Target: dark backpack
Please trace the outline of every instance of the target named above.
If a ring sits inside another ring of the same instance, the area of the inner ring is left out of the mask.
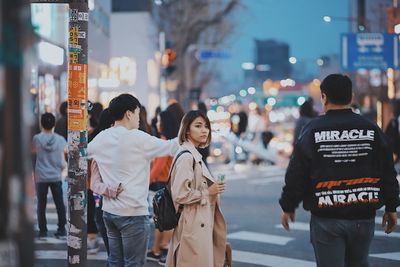
[[[166,231],[174,229],[177,225],[179,221],[180,216],[183,209],[183,205],[180,205],[178,211],[176,211],[171,195],[169,188],[170,178],[171,180],[171,174],[177,160],[182,154],[191,152],[187,150],[183,150],[176,157],[171,167],[169,174],[169,178],[166,186],[156,192],[153,201],[153,206],[154,218],[153,216],[155,227],[161,232]],[[195,161],[193,158],[193,170],[195,166]]]

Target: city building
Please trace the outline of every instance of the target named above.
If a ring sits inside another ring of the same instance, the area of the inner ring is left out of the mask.
[[[101,101],[104,94],[107,94],[109,88],[102,88],[103,82],[108,80],[111,71],[109,66],[111,53],[110,32],[111,6],[111,0],[89,0],[89,29],[88,50],[89,54],[88,85],[88,99],[94,102],[99,101],[103,103],[106,107],[108,105],[108,101]]]
[[[275,40],[255,40],[255,63],[256,77],[261,81],[268,79],[276,80],[280,80],[289,78],[291,74],[291,65],[288,60],[289,58],[289,46],[287,43],[279,42]]]
[[[355,92],[355,100],[367,114],[375,114],[370,118],[375,119],[379,125],[385,128],[391,116],[390,99],[394,96],[400,97],[400,91],[395,89],[395,85],[400,83],[400,74],[398,70],[388,69],[373,69],[369,70],[363,69],[358,69],[355,73],[351,73],[354,84]],[[393,33],[395,25],[400,23],[400,13],[398,7],[394,6],[397,1],[387,0],[353,0],[349,2],[350,6],[350,12],[349,16],[350,28],[351,32]],[[389,93],[389,88],[393,88],[392,93]]]
[[[36,51],[35,56],[32,61],[32,73],[30,91],[35,114],[40,114],[47,112],[57,113],[59,104],[63,101],[63,94],[67,89],[67,62],[68,28],[68,5],[58,4],[31,4],[31,19],[37,41],[34,47]]]
[[[103,95],[102,101],[109,99],[118,93],[124,92],[133,93],[147,109],[151,115],[160,103],[159,90],[159,77],[160,69],[157,57],[159,57],[158,46],[158,34],[157,29],[151,15],[151,1],[141,0],[134,1],[128,0],[113,0],[112,5],[111,28],[111,56],[110,65],[112,72],[109,78],[110,88],[108,95]]]
[[[31,4],[31,17],[33,27],[38,40],[39,40],[35,46],[37,57],[34,58],[32,66],[31,93],[35,114],[39,115],[45,112],[51,112],[58,115],[60,103],[67,99],[68,89],[68,76],[67,72],[68,58],[68,43],[69,29],[68,20],[69,8],[67,4],[42,4]],[[101,88],[98,81],[109,76],[110,45],[110,24],[111,0],[89,0],[89,32],[88,43],[89,85],[88,96],[90,100],[97,101],[101,92]]]

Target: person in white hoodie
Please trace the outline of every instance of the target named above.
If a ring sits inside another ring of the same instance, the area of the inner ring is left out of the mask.
[[[138,130],[139,124],[140,101],[130,94],[122,94],[111,100],[108,111],[115,120],[114,126],[99,133],[88,145],[88,155],[97,162],[101,177],[104,183],[110,185],[122,184],[123,190],[116,199],[103,197],[103,217],[107,230],[110,252],[108,259],[108,266],[114,266],[137,267],[144,266],[150,231],[148,204],[147,200],[150,175],[150,163],[153,158],[170,155],[174,156],[179,147],[178,140],[161,140],[142,131]]]

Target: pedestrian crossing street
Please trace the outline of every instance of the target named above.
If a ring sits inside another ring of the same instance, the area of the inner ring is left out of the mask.
[[[233,246],[233,266],[238,266],[242,267],[251,266],[290,267],[303,267],[316,266],[313,257],[299,257],[290,253],[283,256],[282,253],[274,253],[275,249],[269,250],[271,246],[279,249],[284,250],[294,242],[303,242],[305,246],[311,246],[308,239],[299,237],[299,233],[304,233],[309,232],[309,223],[306,221],[297,221],[290,225],[291,231],[288,232],[283,230],[281,224],[271,225],[271,233],[253,231],[253,229],[243,229],[231,230],[228,234],[228,240]],[[262,186],[267,186],[273,183],[282,183],[285,170],[281,168],[273,166],[263,166],[251,169],[247,166],[239,166],[234,169],[222,168],[218,168],[211,169],[214,175],[221,173],[225,173],[227,183],[237,181],[244,182],[251,185]],[[66,239],[59,239],[48,237],[47,239],[35,239],[36,249],[35,253],[37,261],[36,266],[46,266],[41,264],[47,260],[58,260],[66,263],[67,253]],[[57,216],[54,204],[50,198],[47,205],[47,215],[49,237],[57,229]],[[376,253],[370,254],[370,258],[374,258],[390,260],[396,264],[391,266],[400,266],[400,246],[387,253]],[[88,255],[89,262],[96,262],[96,266],[103,266],[102,263],[105,263],[107,256],[103,245],[101,245],[101,249],[96,255]],[[400,240],[400,234],[399,230],[389,235],[385,234],[382,230],[375,230],[375,239],[383,240],[385,242],[388,240]],[[382,220],[383,210],[380,210],[375,220],[376,224],[380,227]],[[158,266],[156,263],[148,262],[146,267]],[[38,230],[37,225],[35,225],[36,234]]]

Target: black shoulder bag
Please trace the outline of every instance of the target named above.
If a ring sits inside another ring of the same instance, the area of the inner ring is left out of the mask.
[[[191,152],[187,150],[182,150],[176,157],[171,167],[169,174],[169,178],[166,186],[156,192],[153,201],[153,206],[154,218],[153,216],[155,227],[161,232],[166,231],[174,229],[177,225],[179,221],[180,216],[183,209],[183,205],[180,205],[178,211],[175,210],[175,207],[172,199],[171,194],[169,187],[171,176],[174,167],[177,160],[182,154]],[[193,158],[193,171],[195,166],[195,161]]]

